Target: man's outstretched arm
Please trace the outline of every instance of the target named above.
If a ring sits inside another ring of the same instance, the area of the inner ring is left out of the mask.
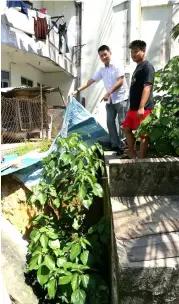
[[[82,91],[92,85],[95,81],[95,80],[91,78],[92,79],[90,79],[87,81],[81,86],[76,90],[74,91],[72,95],[74,96],[75,95],[81,91]]]

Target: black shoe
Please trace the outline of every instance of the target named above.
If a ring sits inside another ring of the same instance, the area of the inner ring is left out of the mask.
[[[119,148],[118,149],[116,152],[117,152],[116,155],[116,156],[120,156],[124,154],[124,150]]]
[[[104,145],[102,146],[104,151],[113,151],[112,146],[110,145]]]

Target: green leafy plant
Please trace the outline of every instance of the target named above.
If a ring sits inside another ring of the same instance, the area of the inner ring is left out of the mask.
[[[155,80],[155,90],[156,94],[155,99],[155,107],[152,113],[142,122],[136,133],[137,138],[141,134],[145,134],[149,135],[150,141],[155,154],[159,156],[172,155],[179,155],[179,57],[177,56],[171,59],[164,69],[156,73]]]
[[[29,260],[27,268],[28,272],[35,271],[38,282],[46,292],[48,300],[55,299],[55,303],[94,304],[108,304],[109,293],[108,288],[101,274],[100,269],[104,268],[103,261],[103,250],[109,240],[110,229],[108,221],[102,217],[100,222],[90,228],[85,225],[85,219],[87,212],[94,200],[95,196],[102,197],[103,193],[99,178],[103,174],[104,166],[100,156],[103,152],[100,145],[95,144],[90,147],[83,142],[79,134],[73,134],[66,139],[62,138],[58,140],[58,150],[44,160],[44,179],[38,186],[34,188],[33,194],[29,197],[28,203],[35,204],[41,207],[41,214],[33,220],[33,229],[30,235],[29,256]]]
[[[172,30],[171,33],[172,38],[175,40],[179,37],[179,23],[175,25]]]

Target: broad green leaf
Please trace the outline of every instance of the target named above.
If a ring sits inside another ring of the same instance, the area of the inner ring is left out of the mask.
[[[59,238],[59,235],[57,233],[49,232],[48,233],[49,238],[55,240]]]
[[[153,128],[150,134],[150,139],[153,143],[154,142],[163,135],[163,131],[162,128],[155,128],[157,127]]]
[[[49,298],[54,298],[57,290],[57,282],[55,278],[52,278],[48,283],[48,292]]]
[[[58,284],[61,285],[65,285],[71,282],[72,278],[72,274],[70,274],[59,278],[59,280]]]
[[[101,234],[105,227],[105,225],[103,224],[99,224],[97,230],[98,228],[98,232]]]
[[[175,139],[172,143],[172,145],[173,145],[175,149],[179,147],[179,138]]]
[[[54,201],[53,199],[53,205],[57,208],[61,207],[60,206],[60,201],[57,197]]]
[[[39,244],[39,246],[36,245],[38,244],[34,245],[34,246],[31,251],[32,252],[32,256],[34,256],[38,254],[41,254],[42,252],[42,248]],[[30,245],[34,244],[32,242],[29,246],[30,248],[28,249],[31,249],[32,246]]]
[[[179,95],[179,87],[176,87],[172,89],[172,93],[178,95]]]
[[[78,166],[78,170],[82,170],[84,165],[84,162],[81,160],[80,159]]]
[[[74,291],[78,288],[79,274],[75,273],[75,275],[74,273],[71,281],[72,290]]]
[[[67,269],[70,268],[72,268],[73,267],[73,263],[69,262],[64,262],[63,267]]]
[[[55,267],[55,263],[54,258],[50,255],[46,255],[45,257],[44,264],[51,270],[53,270]]]
[[[67,260],[65,257],[61,257],[57,259],[57,265],[58,267],[62,267],[64,264],[65,262],[66,264]]]
[[[96,196],[101,197],[103,197],[103,190],[100,184],[96,183],[93,185],[93,192]]]
[[[172,121],[172,117],[161,117],[160,120],[160,124],[164,126],[165,126],[169,125]]]
[[[55,187],[54,186],[50,186],[49,188],[50,192],[50,195],[55,198],[57,197],[57,193]]]
[[[147,125],[152,119],[151,115],[148,115],[142,122],[141,124],[143,125]]]
[[[60,243],[59,239],[54,240],[52,241],[51,239],[48,243],[49,247],[53,249],[61,248],[60,247]]]
[[[78,244],[74,244],[71,249],[70,256],[71,261],[73,261],[81,252],[81,246]]]
[[[179,146],[175,151],[178,156],[179,154]]]
[[[36,198],[36,200],[40,202],[41,205],[44,205],[46,202],[47,198],[47,194],[45,193],[39,193]]]
[[[34,256],[33,256],[30,261],[29,268],[28,267],[29,270],[38,269],[38,260],[40,255],[38,254]]]
[[[75,230],[78,230],[80,227],[80,225],[77,218],[74,218],[74,220],[72,226]]]
[[[42,234],[40,238],[40,242],[43,248],[47,248],[48,241],[48,237],[44,234]]]
[[[44,265],[40,267],[37,272],[37,276],[38,282],[41,284],[39,285],[44,285],[48,280],[49,278],[50,270]]]
[[[64,165],[67,165],[71,163],[73,158],[73,155],[72,155],[68,153],[64,153],[61,157],[61,161],[62,159],[64,163]]]
[[[90,198],[91,199],[83,200],[82,202],[83,206],[87,209],[89,209],[89,207],[90,207],[92,203],[92,199]]]
[[[40,234],[39,230],[35,229],[30,233],[30,238],[36,243],[39,239],[41,234]]]
[[[159,120],[161,113],[161,109],[162,107],[160,103],[156,105],[153,111],[153,112]]]
[[[83,184],[82,183],[79,187],[78,194],[79,200],[82,201],[85,197],[87,192],[86,191],[85,185]]]
[[[89,241],[87,239],[83,238],[82,237],[83,242],[90,246],[91,248],[91,245]]]
[[[84,250],[82,254],[81,252],[80,259],[84,266],[85,265],[86,266],[88,261],[89,255],[89,251],[86,250],[85,252]]]
[[[108,239],[106,235],[102,234],[101,236],[100,234],[100,239],[102,243],[107,244],[108,243]]]
[[[89,275],[85,274],[84,276],[84,274],[80,276],[82,283],[85,289],[86,287],[87,289],[89,282],[90,278]]]
[[[88,146],[84,143],[80,142],[78,145],[79,148],[84,152],[86,152],[88,148]]]
[[[72,294],[71,298],[71,302],[74,304],[85,304],[86,299],[86,295],[85,291],[81,289],[79,289],[75,290]]]

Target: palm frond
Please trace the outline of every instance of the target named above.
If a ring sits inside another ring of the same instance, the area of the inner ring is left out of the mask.
[[[179,23],[177,24],[173,27],[173,28],[171,32],[171,35],[172,39],[176,40],[177,38],[178,36],[179,38]]]

